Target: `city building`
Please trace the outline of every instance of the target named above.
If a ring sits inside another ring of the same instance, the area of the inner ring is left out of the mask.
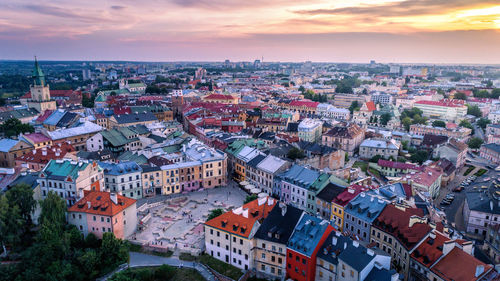
[[[387,205],[386,201],[379,198],[375,195],[363,192],[361,192],[357,197],[350,201],[348,205],[344,209],[345,214],[344,217],[343,231],[355,236],[359,240],[369,242],[370,236],[370,229],[374,221]]]
[[[51,190],[65,200],[68,206],[72,206],[76,201],[82,198],[84,190],[91,191],[99,191],[104,190],[104,175],[103,171],[96,162],[90,162],[85,160],[81,161],[76,161],[65,159],[59,159],[55,160],[50,160],[40,173],[38,179],[41,188],[42,198],[45,198]]]
[[[430,101],[424,100],[415,102],[414,106],[419,109],[423,111],[423,116],[435,119],[439,119],[443,120],[457,123],[464,119],[467,114],[467,106],[465,105],[463,100],[454,99],[450,100],[444,99],[440,101]]]
[[[493,143],[489,143],[487,144],[483,144],[480,148],[480,157],[484,158],[496,164],[500,164],[500,144]]]
[[[323,220],[305,213],[297,224],[297,225],[293,233],[288,242],[286,253],[287,253],[286,264],[287,262],[286,277],[298,281],[315,281],[316,269],[317,255],[321,247],[331,232],[336,230],[325,220]]]
[[[98,191],[91,191],[86,193],[83,197],[72,206],[68,208],[67,215],[68,223],[74,225],[86,236],[91,233],[97,236],[101,240],[104,233],[113,233],[116,238],[121,239],[126,239],[136,232],[137,224],[137,217],[136,200],[122,196],[118,194],[114,193]]]
[[[248,270],[254,267],[254,258],[252,249],[254,248],[254,237],[260,225],[258,221],[267,217],[277,203],[276,200],[270,197],[263,197],[250,202],[238,208],[234,209],[206,222],[204,227],[205,229],[205,252],[211,256],[221,261],[232,265],[241,269]]]
[[[365,139],[360,145],[359,150],[359,154],[360,158],[366,159],[370,159],[377,155],[387,159],[391,157],[395,160],[397,158],[401,144],[396,141],[392,139],[391,140],[371,139]]]
[[[314,142],[321,141],[322,128],[322,124],[323,122],[319,120],[307,118],[305,118],[299,123],[298,128],[298,136],[301,141]]]
[[[45,80],[45,76],[41,68],[38,63],[37,59],[35,57],[35,63],[34,68],[32,74],[33,83],[30,87],[31,99],[27,101],[27,107],[36,109],[40,113],[41,113],[47,110],[56,110],[57,106],[56,101],[51,99],[49,86]]]
[[[276,278],[280,279],[284,277],[286,272],[286,252],[287,244],[298,222],[303,215],[303,211],[290,205],[280,203],[275,205],[272,210],[262,223],[254,237],[254,267],[259,277],[275,279]]]
[[[143,169],[135,162],[126,162],[114,163],[98,162],[99,166],[103,169],[104,173],[105,181],[105,187],[103,191],[113,192],[131,198],[138,199],[143,197],[142,179],[141,174]]]
[[[349,123],[342,126],[337,126],[333,128],[326,133],[322,137],[322,144],[328,146],[343,150],[343,151],[347,152],[349,156],[353,156],[354,152],[359,146],[365,137],[365,130],[354,123]]]
[[[274,178],[277,174],[282,172],[290,167],[290,162],[287,161],[269,154],[256,166],[257,179],[253,182],[257,185],[256,186],[268,194],[274,194],[273,189]]]
[[[359,194],[368,189],[360,185],[351,185],[343,190],[341,193],[334,198],[331,204],[331,220],[336,229],[342,231],[344,230],[344,226],[345,208],[349,203],[352,200]]]

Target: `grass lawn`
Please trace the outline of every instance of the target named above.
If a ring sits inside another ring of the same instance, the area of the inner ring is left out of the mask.
[[[484,174],[489,170],[487,170],[482,168],[474,174],[476,177],[482,176]]]
[[[381,178],[381,176],[379,172],[379,171],[376,170],[372,168],[368,168],[369,171],[378,178]]]
[[[475,169],[475,166],[469,166],[469,168],[464,172],[463,176],[466,176]]]
[[[166,265],[162,265],[164,266],[156,267],[130,268],[123,271],[115,274],[108,280],[112,281],[125,280],[140,280],[163,281],[169,280],[174,281],[206,281],[204,277],[195,269],[183,268],[177,268]]]
[[[212,257],[206,254],[204,254],[198,257],[197,257],[199,262],[208,266],[221,274],[222,274],[226,276],[235,280],[238,280],[243,274],[243,272],[239,269],[229,264],[227,264]]]
[[[353,168],[357,168],[358,167],[364,172],[366,172],[368,168],[368,164],[367,162],[357,161],[352,165]]]

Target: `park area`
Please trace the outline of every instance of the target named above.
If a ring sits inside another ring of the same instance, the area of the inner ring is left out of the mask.
[[[241,206],[247,194],[238,188],[226,187],[209,189],[171,196],[160,197],[160,201],[150,202],[143,202],[138,208],[138,216],[140,223],[137,231],[129,240],[134,243],[144,246],[157,251],[170,251],[182,253],[188,253],[197,256],[204,250],[204,225],[210,212],[215,209],[221,209],[225,211]]]

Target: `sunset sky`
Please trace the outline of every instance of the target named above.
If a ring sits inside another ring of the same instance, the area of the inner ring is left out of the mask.
[[[128,60],[169,61],[190,60],[221,61],[225,59],[252,61],[263,56],[265,61],[299,61],[366,62],[372,59],[382,62],[480,63],[500,63],[500,0],[390,0],[386,1],[364,0],[333,0],[329,1],[303,0],[111,0],[49,0],[45,1],[1,0],[0,5],[0,59],[30,59],[35,55],[44,60]]]

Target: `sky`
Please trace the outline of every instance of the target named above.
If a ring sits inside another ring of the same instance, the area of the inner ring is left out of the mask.
[[[49,0],[39,1],[17,0],[1,0],[0,5],[0,59],[32,59],[35,54],[41,60],[126,60],[149,61],[250,61],[263,58],[268,61],[363,62],[375,61],[390,63],[473,63],[500,64],[500,0],[494,0],[307,0]]]

